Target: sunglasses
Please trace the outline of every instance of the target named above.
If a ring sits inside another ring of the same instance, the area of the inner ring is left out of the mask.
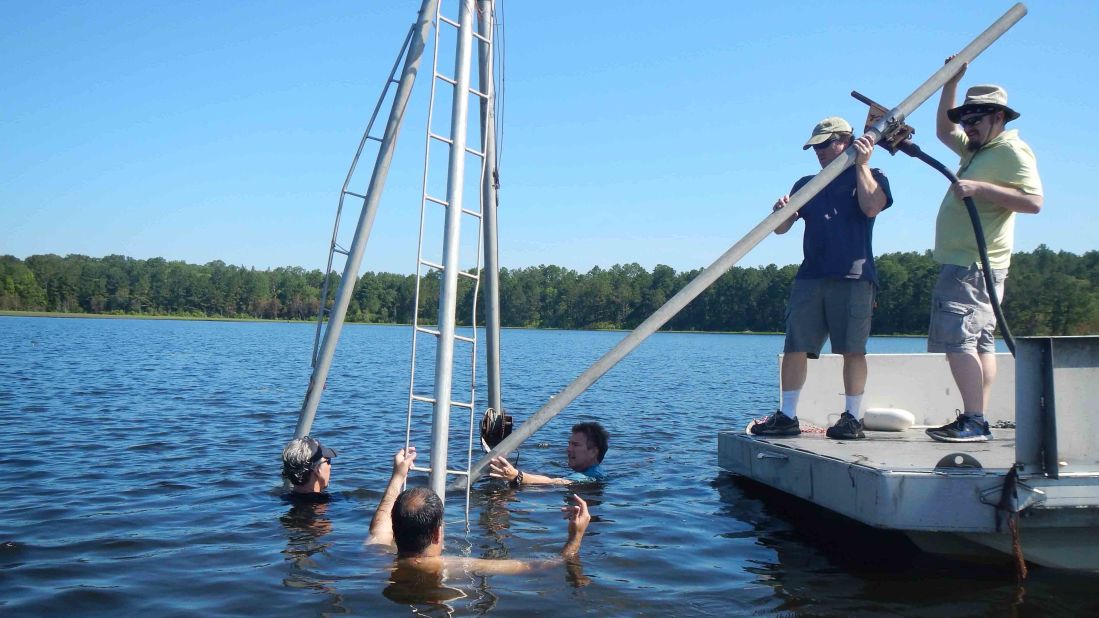
[[[984,114],[980,114],[959,119],[959,124],[963,127],[974,127],[980,123],[983,119],[989,115],[989,112]]]
[[[824,142],[817,144],[812,145],[812,148],[816,151],[824,150],[830,146],[838,140],[835,137]]]

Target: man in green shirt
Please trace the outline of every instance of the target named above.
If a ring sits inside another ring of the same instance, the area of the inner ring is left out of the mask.
[[[984,413],[996,371],[994,333],[996,322],[981,268],[978,249],[963,198],[972,197],[982,223],[997,296],[1001,298],[1012,252],[1015,213],[1038,213],[1043,205],[1042,187],[1033,151],[1018,137],[1018,130],[1005,130],[1005,124],[1021,116],[1007,105],[1007,93],[995,84],[970,87],[962,106],[954,107],[957,86],[966,69],[966,64],[944,85],[937,112],[937,137],[961,157],[958,182],[952,184],[941,204],[937,218],[934,257],[941,266],[940,275],[934,289],[928,340],[928,352],[945,352],[965,408],[953,423],[926,430],[931,439],[947,442],[974,442],[990,440],[991,434]]]

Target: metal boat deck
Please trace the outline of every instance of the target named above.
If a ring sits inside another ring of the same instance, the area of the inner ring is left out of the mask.
[[[734,431],[718,433],[719,464],[723,468],[876,527],[915,530],[990,532],[995,530],[994,509],[981,501],[981,492],[998,489],[1014,462],[1015,448],[1014,429],[993,429],[994,440],[982,443],[956,444],[933,442],[920,428],[901,432],[867,432],[864,440],[842,441],[828,439],[821,433],[806,433],[794,438],[761,438]]]
[[[942,355],[868,355],[870,376],[864,397],[864,407],[902,408],[913,413],[919,425],[902,432],[867,431],[865,440],[830,440],[820,431],[787,438],[765,438],[747,434],[742,428],[718,433],[718,463],[722,468],[874,527],[901,531],[927,551],[968,556],[1011,553],[1011,537],[1004,528],[997,532],[997,508],[1008,472],[1015,466],[1020,472],[1017,487],[1022,547],[1026,559],[1041,565],[1099,571],[1099,435],[1095,433],[1096,415],[1088,409],[1094,384],[1099,382],[1099,338],[1036,338],[1021,345],[1019,389],[1016,393],[1016,366],[1010,355],[1000,355],[1000,375],[993,393],[992,441],[972,443],[942,443],[931,440],[923,429],[953,420],[952,404],[959,399]],[[826,355],[812,364],[797,414],[803,423],[825,428],[836,417],[843,358]]]

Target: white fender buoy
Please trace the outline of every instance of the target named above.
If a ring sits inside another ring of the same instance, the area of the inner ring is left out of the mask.
[[[865,411],[863,420],[865,429],[875,431],[904,431],[911,427],[915,422],[914,414],[906,410],[894,408],[870,408]]]

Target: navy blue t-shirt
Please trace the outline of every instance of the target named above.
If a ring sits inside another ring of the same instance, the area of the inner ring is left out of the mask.
[[[799,210],[799,217],[805,221],[803,244],[804,258],[795,277],[799,279],[835,278],[869,280],[878,283],[872,250],[872,236],[874,220],[863,213],[858,204],[855,165],[845,170]],[[885,209],[893,203],[887,178],[879,169],[871,168],[872,175],[882,188],[887,198]],[[814,177],[807,176],[798,180],[791,191],[791,196]]]

